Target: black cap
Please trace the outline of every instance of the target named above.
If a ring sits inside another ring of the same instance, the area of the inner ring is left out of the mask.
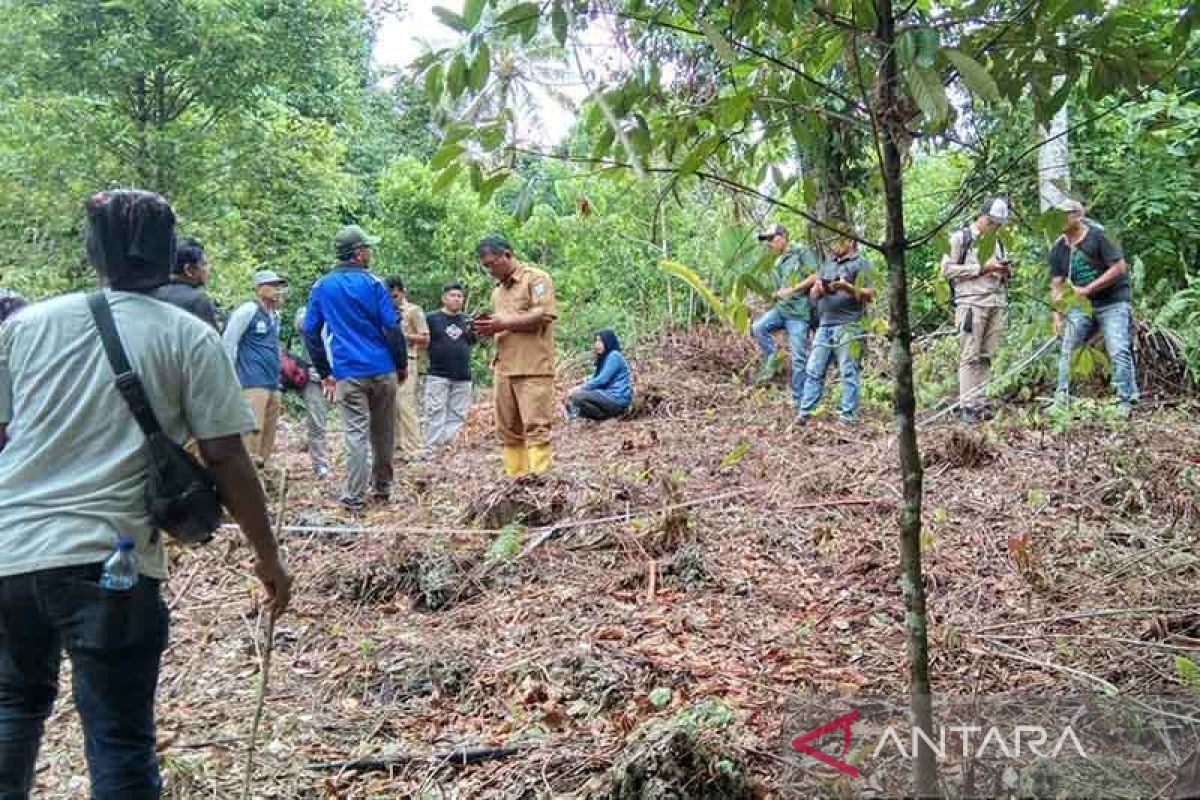
[[[443,293],[455,290],[460,291],[465,291],[461,283],[457,281],[453,281],[447,283],[443,285],[442,290]]]

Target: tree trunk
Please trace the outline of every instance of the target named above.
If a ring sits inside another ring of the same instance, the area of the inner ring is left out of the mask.
[[[897,431],[904,499],[900,515],[901,584],[906,606],[907,655],[909,660],[912,724],[933,740],[925,596],[921,557],[922,467],[919,454],[915,422],[915,399],[912,370],[911,334],[908,311],[901,147],[894,138],[896,127],[890,124],[897,110],[899,78],[894,44],[895,22],[892,0],[876,0],[879,39],[884,52],[882,69],[879,116],[883,119],[881,149],[887,231],[884,250],[888,265],[892,366],[894,386],[894,417]],[[913,792],[916,797],[937,797],[937,774],[932,747],[918,741],[913,754]]]
[[[1068,113],[1067,102],[1054,115],[1048,128],[1038,125],[1035,132],[1039,141],[1045,142],[1038,148],[1038,187],[1041,211],[1059,207],[1070,189],[1068,126]],[[1052,83],[1053,91],[1057,92],[1065,79],[1058,77]]]
[[[134,97],[134,109],[136,129],[136,162],[133,166],[138,183],[138,188],[150,189],[151,179],[151,161],[148,126],[149,118],[149,110],[146,78],[144,74],[138,74],[135,80],[133,93]]]

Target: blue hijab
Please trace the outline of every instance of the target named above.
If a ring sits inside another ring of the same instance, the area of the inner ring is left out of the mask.
[[[603,354],[596,356],[593,377],[600,373],[608,356],[609,353],[620,351],[620,344],[617,335],[610,329],[603,329],[596,334],[597,338],[601,339],[605,349]]]

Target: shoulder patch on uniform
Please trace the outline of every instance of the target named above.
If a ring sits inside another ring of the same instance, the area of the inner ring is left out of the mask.
[[[544,282],[539,281],[533,284],[532,289],[532,293],[535,299],[540,300],[544,298],[547,292],[547,288]]]

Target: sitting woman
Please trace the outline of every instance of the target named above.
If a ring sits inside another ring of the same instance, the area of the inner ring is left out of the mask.
[[[595,369],[592,377],[570,394],[566,402],[566,410],[569,417],[582,417],[594,420],[603,420],[621,416],[629,407],[633,398],[629,364],[621,353],[618,338],[612,330],[599,331],[594,341]]]

